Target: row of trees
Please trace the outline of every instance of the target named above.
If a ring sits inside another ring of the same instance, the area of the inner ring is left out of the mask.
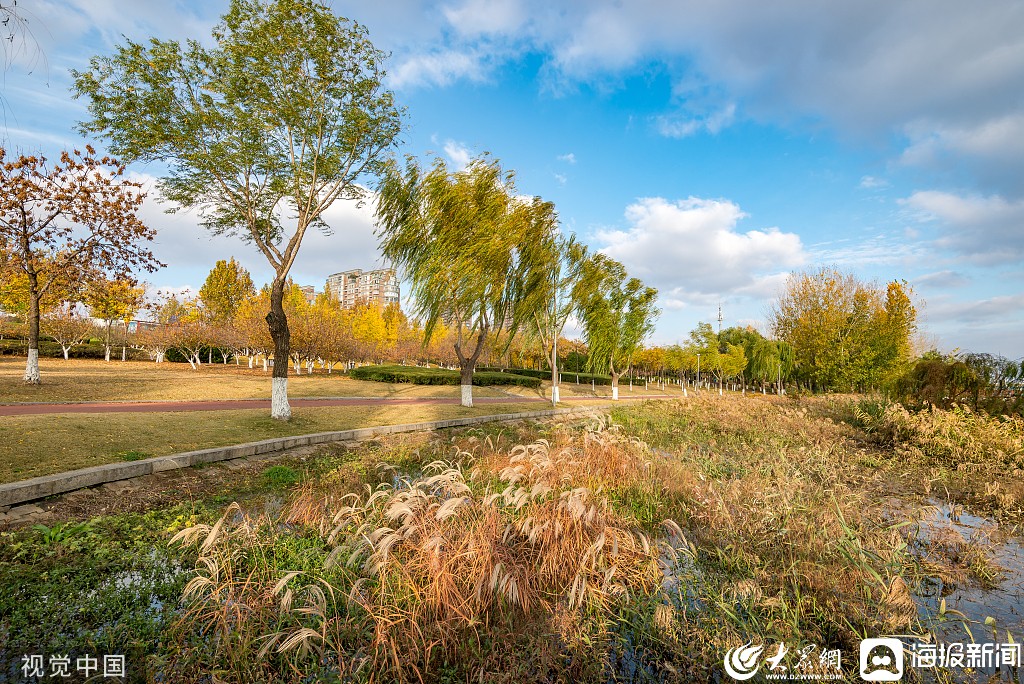
[[[654,325],[656,290],[629,276],[622,265],[602,254],[592,254],[574,239],[562,237],[553,205],[536,197],[526,200],[517,194],[514,173],[503,171],[499,163],[485,156],[472,160],[464,170],[452,172],[440,158],[427,170],[409,157],[404,169],[393,163],[387,167],[378,191],[377,213],[382,253],[406,273],[428,340],[442,321],[455,330],[454,348],[461,371],[462,405],[472,406],[472,375],[489,340],[506,331],[508,344],[519,333],[537,341],[551,366],[552,401],[559,402],[557,341],[569,317],[575,314],[584,325],[589,368],[611,374],[613,398],[617,398],[619,376],[628,366]]]
[[[588,369],[610,373],[615,396],[620,373],[635,363],[656,316],[655,290],[628,276],[622,265],[561,235],[554,206],[538,198],[522,199],[513,174],[485,155],[454,173],[439,159],[426,168],[410,157],[403,166],[393,160],[403,116],[384,84],[383,54],[371,44],[364,28],[337,15],[315,0],[233,0],[209,42],[127,41],[74,75],[76,95],[86,98],[89,116],[79,130],[101,137],[125,161],[161,161],[168,170],[160,180],[161,195],[181,208],[194,209],[211,232],[233,234],[256,246],[274,272],[268,288],[257,296],[246,283],[221,303],[211,290],[164,323],[165,334],[186,335],[176,345],[186,349],[215,331],[227,349],[232,338],[254,351],[265,322],[265,355],[273,356],[272,416],[288,419],[287,360],[343,357],[357,339],[355,319],[329,302],[289,305],[289,273],[308,229],[328,230],[322,214],[337,199],[363,199],[374,182],[381,250],[410,282],[425,341],[452,336],[451,346],[462,373],[464,405],[472,405],[472,373],[489,346],[522,338],[538,346],[552,370],[553,400],[558,401],[559,335],[572,316],[583,324]],[[84,282],[89,268],[131,288],[130,273],[160,266],[144,245],[154,234],[135,217],[143,197],[140,187],[122,178],[124,167],[87,149],[87,154],[66,154],[54,168],[31,156],[3,164],[4,204],[0,206],[3,254],[28,281],[30,340],[26,380],[37,383],[40,300],[61,281]],[[773,314],[773,333],[788,347],[741,331],[715,336],[710,326],[698,326],[687,343],[665,351],[666,362],[688,370],[692,359],[721,380],[732,375],[765,381],[790,366],[815,388],[865,387],[877,381],[907,354],[907,334],[913,328],[914,311],[904,285],[892,282],[885,293],[825,272],[797,277]],[[244,326],[232,324],[245,304]]]

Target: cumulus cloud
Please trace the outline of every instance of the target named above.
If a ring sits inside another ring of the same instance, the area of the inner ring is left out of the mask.
[[[961,195],[941,191],[929,190],[916,192],[902,202],[923,221],[936,223],[942,234],[936,243],[939,247],[949,249],[962,255],[971,262],[981,265],[995,265],[1024,261],[1024,231],[1020,230],[1024,222],[1024,200],[1008,200],[1001,196]]]
[[[557,156],[557,160],[573,165],[575,165],[577,160],[574,153],[570,152],[569,153]]]
[[[627,230],[600,230],[595,237],[603,246],[601,251],[622,262],[629,272],[660,289],[662,306],[672,310],[695,303],[706,303],[724,295],[733,294],[760,298],[772,295],[781,277],[784,281],[786,270],[805,263],[806,257],[799,235],[772,228],[739,232],[736,225],[746,216],[737,205],[726,200],[691,198],[674,202],[656,197],[640,199],[626,209]]]

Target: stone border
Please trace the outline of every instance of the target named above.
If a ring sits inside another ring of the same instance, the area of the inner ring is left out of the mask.
[[[145,459],[137,461],[107,464],[0,485],[0,509],[84,488],[180,468],[271,453],[298,447],[334,442],[363,440],[383,435],[475,425],[484,423],[587,413],[607,407],[601,405],[582,408],[554,409],[506,414],[498,414],[407,424],[369,427],[272,439],[232,446],[212,448]]]

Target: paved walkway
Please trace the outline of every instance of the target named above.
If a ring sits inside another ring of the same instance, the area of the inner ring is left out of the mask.
[[[270,399],[234,400],[132,402],[32,403],[0,405],[0,416],[10,416],[52,414],[180,412],[257,409],[270,409]],[[460,398],[417,397],[411,398],[362,397],[341,397],[337,398],[289,398],[291,407],[369,406],[392,405],[455,405],[460,403]],[[510,395],[506,397],[486,397],[474,398],[474,404],[543,403],[550,404],[550,399],[535,397],[519,397]],[[671,398],[676,395],[655,395],[635,396],[620,390],[620,400],[655,399]],[[580,397],[563,397],[561,402],[590,401],[610,401],[610,397]]]

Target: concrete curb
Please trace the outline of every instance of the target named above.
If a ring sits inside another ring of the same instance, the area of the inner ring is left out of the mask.
[[[271,453],[297,447],[343,441],[359,441],[382,435],[476,425],[485,423],[588,413],[598,409],[605,409],[607,404],[577,408],[555,409],[450,419],[409,424],[370,427],[271,439],[231,446],[211,448],[130,462],[107,464],[0,485],[0,507],[8,507],[43,498],[105,483],[128,479],[163,471],[210,463]]]

